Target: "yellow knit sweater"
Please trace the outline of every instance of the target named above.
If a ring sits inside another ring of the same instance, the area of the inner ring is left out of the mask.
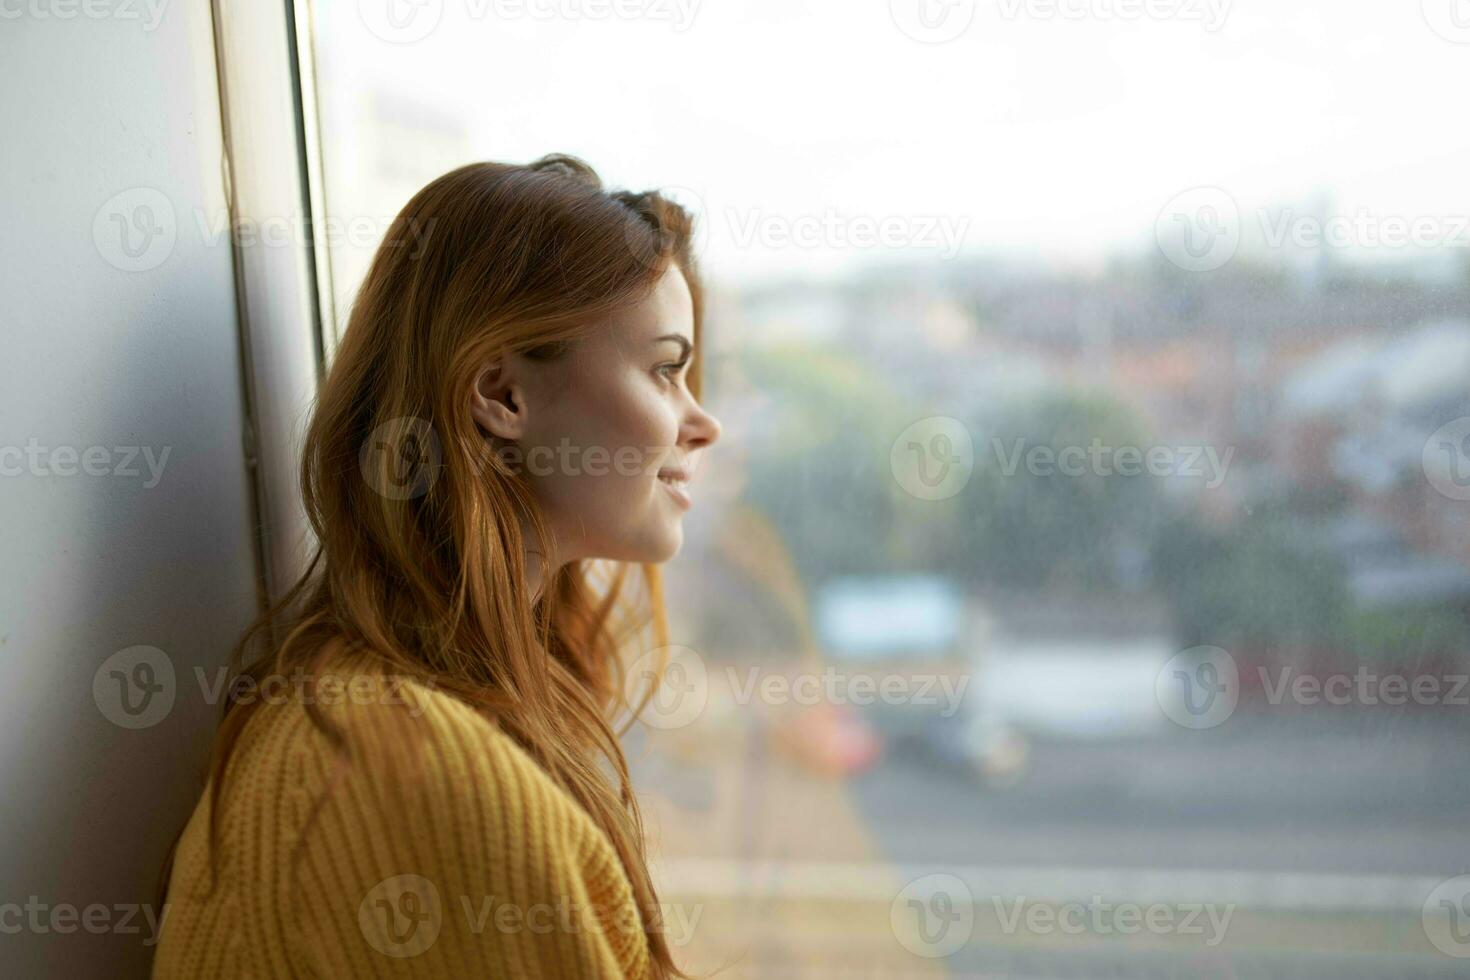
[[[641,978],[649,975],[649,953],[628,879],[605,832],[510,738],[465,704],[428,686],[389,678],[343,660],[339,686],[302,697],[302,685],[264,686],[256,695],[263,703],[247,723],[223,777],[219,829],[219,882],[209,895],[209,792],[198,803],[179,843],[152,976],[159,979],[321,977]],[[312,700],[345,729],[351,759],[338,766],[329,741],[307,716],[305,701]]]

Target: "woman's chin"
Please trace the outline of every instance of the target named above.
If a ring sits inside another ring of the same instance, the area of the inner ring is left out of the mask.
[[[664,525],[650,542],[645,550],[647,554],[643,561],[654,564],[666,562],[676,557],[682,548],[684,538],[681,518],[675,518]]]
[[[666,537],[666,541],[658,556],[648,559],[653,563],[662,563],[675,558],[682,548],[683,542],[682,522],[676,521],[673,525],[672,529]]]
[[[681,551],[684,539],[682,525],[677,519],[659,528],[650,534],[637,540],[623,542],[620,546],[606,549],[605,553],[598,555],[600,559],[636,564],[659,564],[671,560]]]

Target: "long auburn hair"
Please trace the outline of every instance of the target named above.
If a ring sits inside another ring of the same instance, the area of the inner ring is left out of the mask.
[[[471,390],[484,361],[511,352],[546,361],[562,357],[605,316],[647,295],[672,261],[683,272],[692,295],[696,350],[700,341],[704,299],[692,249],[693,215],[657,192],[608,191],[593,168],[574,156],[553,153],[526,165],[480,162],[459,167],[422,187],[395,217],[372,261],[315,404],[301,462],[301,489],[317,545],[305,573],[248,627],[230,655],[235,681],[318,669],[341,644],[369,653],[397,676],[419,677],[492,717],[607,833],[631,882],[657,975],[685,977],[672,961],[646,859],[643,823],[613,722],[630,706],[629,725],[653,692],[631,707],[623,695],[621,652],[627,639],[651,623],[656,646],[668,643],[659,567],[642,563],[643,603],[622,595],[631,565],[572,561],[551,573],[533,605],[528,585],[522,519],[541,543],[530,550],[550,555],[551,531],[535,500],[468,413]],[[210,759],[211,842],[215,841],[222,780],[233,748],[258,702],[227,698]],[[412,484],[402,483],[402,455],[363,451],[385,436],[398,452],[416,453]],[[340,748],[342,741],[314,701],[306,706],[314,721]],[[160,906],[166,897],[177,837],[160,880]],[[700,396],[699,357],[686,375],[692,394]]]

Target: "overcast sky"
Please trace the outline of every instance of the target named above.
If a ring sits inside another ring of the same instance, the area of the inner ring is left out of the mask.
[[[676,185],[697,192],[710,220],[705,259],[713,272],[737,278],[783,272],[819,274],[882,258],[879,249],[855,245],[855,218],[899,217],[916,247],[947,254],[946,227],[965,250],[1042,255],[1086,267],[1119,250],[1150,247],[1160,210],[1180,191],[1203,184],[1225,188],[1247,214],[1330,194],[1338,211],[1405,217],[1470,215],[1466,183],[1470,46],[1441,35],[1470,40],[1470,1],[1452,0],[1150,0],[1178,10],[1168,19],[1124,18],[1111,0],[1058,0],[1078,17],[1050,16],[1044,0],[922,0],[966,28],[943,43],[921,43],[902,29],[917,24],[902,0],[639,0],[648,16],[535,17],[499,0],[317,0],[324,90],[338,97],[367,85],[399,90],[461,116],[479,158],[523,161],[554,149],[582,154],[618,186]],[[831,215],[814,248],[783,245],[769,233]],[[563,9],[577,0],[524,0],[535,11]],[[739,235],[753,227],[767,232],[742,245]],[[1460,3],[1466,30],[1448,17]]]

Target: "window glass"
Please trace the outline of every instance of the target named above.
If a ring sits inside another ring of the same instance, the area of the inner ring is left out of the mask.
[[[342,318],[386,223],[419,186],[469,160],[527,161],[554,150],[583,156],[615,187],[662,187],[697,212],[708,299],[704,401],[723,422],[668,582],[675,647],[663,690],[625,743],[646,810],[671,945],[686,968],[752,977],[1095,976],[1360,978],[1461,976],[1470,953],[1470,631],[1470,207],[1463,97],[1470,88],[1470,8],[1463,1],[1073,0],[726,0],[316,1],[314,12],[334,296]]]

